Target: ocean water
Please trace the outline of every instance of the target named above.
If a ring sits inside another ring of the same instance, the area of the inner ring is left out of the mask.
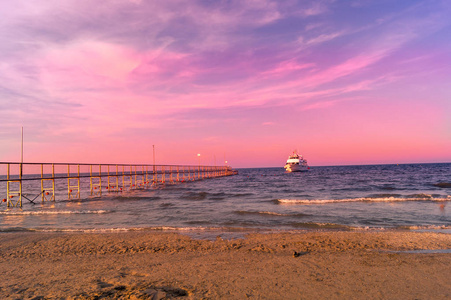
[[[102,197],[93,197],[82,193],[82,200],[68,200],[66,181],[57,182],[57,201],[41,203],[39,196],[33,204],[24,199],[22,208],[7,208],[5,203],[0,204],[0,232],[23,231],[76,231],[95,232],[133,230],[173,230],[189,233],[207,232],[216,234],[226,232],[304,230],[376,230],[398,229],[441,231],[451,233],[451,163],[441,164],[377,165],[354,166],[312,167],[308,173],[285,173],[283,168],[238,169],[239,175],[173,184],[146,189],[121,192],[104,192]],[[40,189],[29,182],[24,184],[24,193],[31,192],[26,196],[32,200]],[[7,197],[4,184],[0,189],[2,199]],[[82,182],[83,190],[88,191],[89,182],[86,180]]]

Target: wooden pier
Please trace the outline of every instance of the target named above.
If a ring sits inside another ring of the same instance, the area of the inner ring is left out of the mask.
[[[1,201],[6,203],[7,207],[21,207],[24,198],[33,204],[40,197],[41,202],[54,201],[63,194],[67,194],[67,199],[81,199],[82,193],[95,197],[100,197],[104,193],[121,193],[132,190],[154,188],[167,184],[174,184],[186,182],[233,175],[238,173],[228,166],[158,165],[114,164],[87,164],[65,163],[32,163],[0,162],[0,191],[7,194]]]

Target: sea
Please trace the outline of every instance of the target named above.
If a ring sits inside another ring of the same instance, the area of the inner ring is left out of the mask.
[[[238,175],[172,184],[158,185],[149,188],[118,192],[103,192],[101,197],[81,193],[81,199],[67,199],[67,185],[56,182],[56,200],[42,202],[39,195],[33,202],[23,199],[23,208],[7,208],[6,203],[0,203],[0,233],[20,231],[65,232],[116,232],[146,230],[151,231],[176,231],[196,238],[239,237],[251,232],[316,231],[342,230],[351,231],[392,230],[412,230],[451,233],[451,163],[407,164],[310,167],[309,172],[295,173],[286,173],[283,168],[257,168],[237,169]],[[39,192],[34,192],[30,182],[24,184],[24,194],[31,201]],[[89,178],[81,182],[82,190],[89,191]],[[0,189],[2,199],[6,197],[5,184]]]

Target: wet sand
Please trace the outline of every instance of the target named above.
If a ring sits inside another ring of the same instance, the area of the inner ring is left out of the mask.
[[[0,233],[0,299],[245,299],[451,299],[451,253],[407,253],[398,251],[425,249],[451,249],[451,235],[442,233],[412,232],[324,232],[257,234],[248,234],[245,239],[225,240],[194,240],[187,236],[174,233],[137,231],[121,233]]]

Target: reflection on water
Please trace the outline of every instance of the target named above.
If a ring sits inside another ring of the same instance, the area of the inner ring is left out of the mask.
[[[1,217],[1,222],[2,226],[9,227],[14,227],[12,228],[19,227],[23,227],[24,222],[25,220],[25,216],[21,215],[4,215],[2,216]]]

